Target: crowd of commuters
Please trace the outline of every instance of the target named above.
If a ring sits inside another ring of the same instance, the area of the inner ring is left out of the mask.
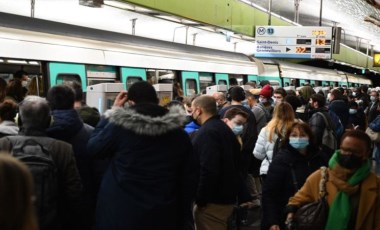
[[[252,87],[246,92],[233,77],[227,93],[220,92],[183,98],[183,93],[177,92],[173,101],[163,107],[159,103],[155,89],[150,83],[142,81],[135,83],[116,97],[112,108],[102,114],[84,104],[82,86],[75,81],[52,87],[46,92],[39,86],[40,78],[36,77],[30,80],[25,72],[19,70],[9,82],[0,80],[0,227],[7,230],[63,229],[218,230],[231,229],[234,210],[241,207],[247,210],[262,210],[261,229],[270,230],[285,229],[295,221],[298,208],[319,200],[320,167],[327,166],[326,198],[330,209],[326,223],[322,223],[326,229],[380,229],[380,180],[371,170],[373,157],[380,166],[380,143],[372,141],[365,131],[368,126],[375,132],[380,132],[380,113],[379,92],[362,87],[351,89],[336,88],[328,92],[316,91],[307,83],[297,91],[274,88],[266,81],[246,83]],[[247,224],[242,217],[236,224]]]

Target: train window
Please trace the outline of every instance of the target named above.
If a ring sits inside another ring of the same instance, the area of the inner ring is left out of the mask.
[[[77,81],[82,84],[80,76],[77,74],[68,74],[62,73],[64,74],[58,74],[56,81],[57,81],[56,84],[62,84],[66,82],[75,81]]]
[[[236,79],[238,83],[238,85],[244,85],[244,84],[246,81],[247,77],[243,75],[233,74],[229,74],[229,79],[233,78],[237,78]]]
[[[126,81],[127,85],[127,89],[129,89],[130,86],[135,83],[139,81],[142,81],[142,78],[138,76],[128,76],[127,79],[127,83]]]
[[[227,81],[225,80],[219,80],[217,84],[220,85],[227,85]]]
[[[207,87],[213,85],[213,77],[211,76],[201,76],[199,77],[200,83],[200,87],[201,93],[204,89],[205,91]]]
[[[195,80],[191,79],[187,79],[185,83],[186,93],[187,91],[187,96],[191,96],[196,94],[198,93],[197,91],[197,87],[196,87],[197,85]]]

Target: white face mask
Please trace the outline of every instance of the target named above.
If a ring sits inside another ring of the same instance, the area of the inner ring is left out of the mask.
[[[27,87],[28,85],[28,81],[22,81],[22,87]]]

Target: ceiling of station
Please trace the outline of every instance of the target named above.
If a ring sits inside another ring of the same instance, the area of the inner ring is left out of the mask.
[[[299,2],[299,21],[298,23],[304,26],[319,26],[320,4],[322,2],[322,26],[334,26],[335,22],[336,25],[343,28],[341,42],[355,49],[358,43],[362,51],[366,52],[367,44],[374,45],[375,50],[380,51],[380,10],[366,2],[365,0],[272,0],[272,12],[294,21],[295,15],[295,3]],[[269,0],[248,0],[268,11],[269,6]]]

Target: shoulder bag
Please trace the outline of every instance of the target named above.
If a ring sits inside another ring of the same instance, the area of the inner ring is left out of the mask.
[[[327,171],[327,167],[321,167],[321,179],[319,185],[319,191],[320,197],[318,201],[305,205],[299,208],[295,214],[296,228],[297,230],[324,229],[327,221],[329,208],[326,199],[326,191]]]

